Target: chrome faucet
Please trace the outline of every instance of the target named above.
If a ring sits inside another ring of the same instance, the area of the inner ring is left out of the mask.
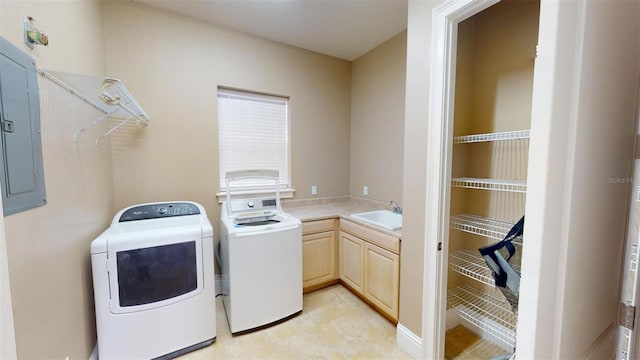
[[[402,209],[394,200],[390,201],[389,205],[393,206],[392,207],[393,212],[398,214],[402,214],[403,210]]]

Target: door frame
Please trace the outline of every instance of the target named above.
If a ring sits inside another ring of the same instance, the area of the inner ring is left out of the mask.
[[[629,202],[627,214],[627,235],[625,243],[625,248],[623,256],[624,265],[620,280],[620,303],[624,305],[625,280],[627,276],[631,271],[632,261],[639,259],[637,254],[636,259],[632,259],[634,238],[640,238],[640,231],[635,229],[634,222],[634,218],[638,217],[637,212],[640,211],[640,206],[636,203],[640,203],[640,176],[638,175],[640,159],[640,81],[638,78],[636,110],[636,127],[635,131],[636,139],[634,147],[634,154],[633,169],[631,173],[633,177],[629,192]],[[640,332],[638,326],[640,323],[640,313],[636,309],[634,318],[634,329],[631,330],[629,353],[627,355],[627,359],[635,359],[640,352]],[[636,276],[633,285],[635,296],[635,303],[632,305],[637,309],[638,308],[640,289],[640,269],[636,263]],[[625,325],[620,325],[619,328],[617,353],[620,354],[623,349],[621,348],[624,334]]]
[[[456,65],[458,24],[468,18],[499,2],[501,0],[448,0],[434,8],[432,14],[432,39],[429,98],[427,169],[427,187],[425,203],[426,215],[425,228],[423,290],[422,341],[424,358],[431,359],[444,358],[444,339],[446,324],[446,297],[447,277],[446,260],[448,256],[447,242],[449,231],[449,213],[453,134]]]
[[[582,117],[587,108],[582,92],[587,88],[583,75],[584,67],[604,71],[594,50],[620,33],[610,32],[596,37],[589,27],[614,22],[611,17],[595,17],[597,6],[609,6],[596,0],[570,1],[541,1],[537,52],[534,71],[527,193],[525,238],[530,239],[523,254],[521,272],[526,275],[521,282],[516,348],[521,358],[552,358],[565,356],[571,351],[584,358],[597,358],[602,354],[609,354],[617,328],[612,322],[597,338],[585,338],[567,332],[580,328],[570,321],[579,317],[579,310],[568,305],[568,298],[576,297],[572,289],[575,264],[568,264],[574,239],[571,232],[589,219],[586,213],[575,214],[571,207],[595,196],[590,193],[580,199],[576,195],[582,180],[574,173],[577,164],[583,165],[588,159],[579,151],[585,143],[578,130],[596,120],[596,116]],[[456,26],[461,20],[486,8],[492,1],[447,0],[432,11],[431,53],[428,124],[427,171],[426,178],[422,334],[424,358],[443,358],[446,293],[446,245],[438,252],[438,246],[448,239],[450,166],[452,146],[448,142],[451,137],[457,31]],[[624,63],[621,51],[616,58],[637,75],[636,60]],[[624,25],[632,24],[630,10],[638,11],[636,3],[627,3],[628,9]],[[615,109],[612,98],[605,98],[598,105],[607,110]],[[599,238],[589,238],[582,241],[587,245],[601,245]],[[619,168],[600,160],[601,171]],[[574,336],[579,343],[562,342],[562,337]],[[592,214],[606,213],[610,209],[595,207]],[[610,156],[620,147],[609,147],[603,156]],[[629,45],[637,56],[640,45],[634,42]],[[619,195],[612,187],[600,193]],[[616,68],[614,73],[620,81],[622,68]],[[618,11],[626,11],[624,6],[606,15],[616,15]],[[637,37],[637,33],[627,33],[625,38]],[[581,287],[587,286],[585,279],[579,278]],[[585,173],[598,176],[592,169]],[[606,140],[612,143],[614,138],[610,135]],[[630,86],[627,81],[618,86]],[[616,121],[627,121],[618,117]]]

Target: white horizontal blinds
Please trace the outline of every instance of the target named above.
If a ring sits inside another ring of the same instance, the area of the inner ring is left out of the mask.
[[[220,187],[225,188],[225,174],[230,171],[253,169],[261,169],[278,170],[280,175],[280,185],[289,186],[288,171],[288,99],[286,98],[233,90],[218,88],[218,115],[220,171]],[[241,185],[249,187],[273,186],[273,182],[268,184],[268,180],[254,180],[241,183]]]

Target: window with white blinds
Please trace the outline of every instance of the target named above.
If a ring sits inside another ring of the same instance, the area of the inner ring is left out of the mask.
[[[220,182],[221,191],[225,189],[225,174],[230,171],[253,169],[266,169],[279,171],[281,187],[289,187],[289,154],[288,131],[288,98],[260,94],[222,88],[218,88],[218,119]],[[265,181],[246,182],[241,184],[249,189],[259,189],[272,184]]]

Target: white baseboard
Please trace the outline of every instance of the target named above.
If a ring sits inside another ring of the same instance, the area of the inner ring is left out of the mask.
[[[98,360],[98,350],[97,343],[96,345],[88,360]]]
[[[623,339],[625,335],[622,332],[622,327],[614,323],[612,323],[594,342],[581,358],[588,359],[613,359],[620,358],[622,350],[620,339]],[[632,349],[624,349],[625,351]],[[637,353],[635,357],[637,359]]]
[[[408,353],[415,359],[422,359],[424,356],[422,345],[422,339],[418,336],[413,333],[407,328],[401,324],[399,322],[397,326],[396,342],[400,347]]]

